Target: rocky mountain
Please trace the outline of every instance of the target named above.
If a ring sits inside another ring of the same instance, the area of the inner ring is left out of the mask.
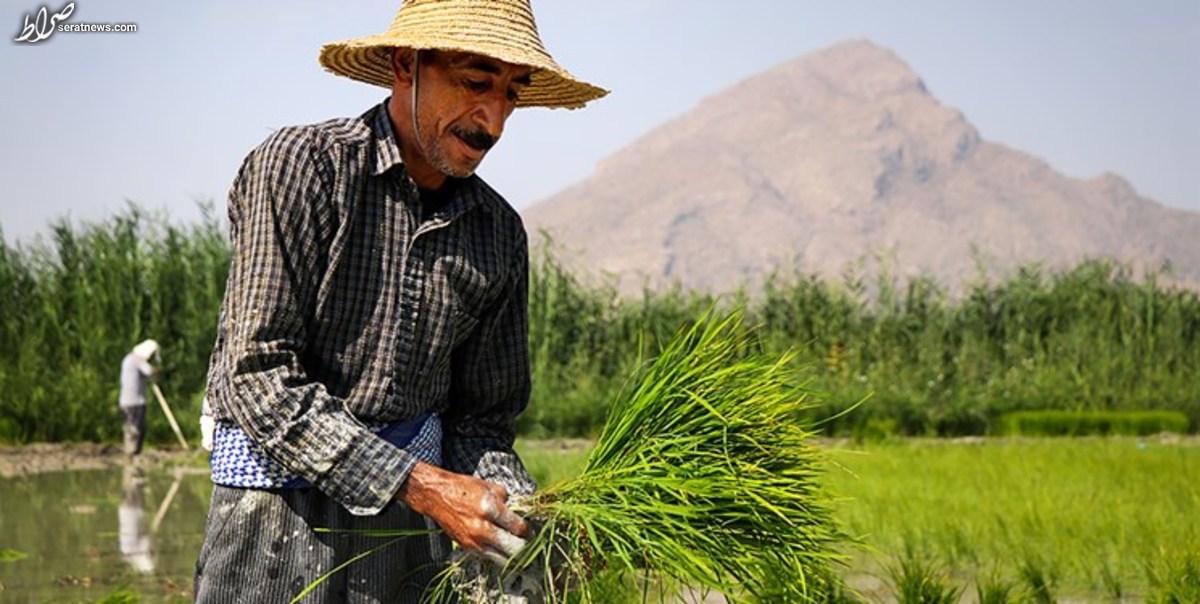
[[[960,112],[938,102],[914,71],[891,52],[863,39],[842,43],[777,66],[703,100],[696,108],[661,126],[604,160],[590,178],[526,208],[523,214],[531,233],[545,229],[580,269],[616,275],[626,292],[678,282],[690,288],[721,292],[758,280],[775,266],[835,276],[857,261],[881,255],[891,258],[891,270],[900,277],[926,273],[953,287],[976,273],[976,258],[984,258],[991,274],[1001,274],[1016,264],[1038,260],[1057,267],[1087,258],[1113,257],[1139,268],[1157,268],[1169,261],[1179,282],[1200,285],[1200,213],[1172,209],[1142,197],[1122,178],[1109,173],[1090,180],[1068,178],[1037,157],[985,140]]]

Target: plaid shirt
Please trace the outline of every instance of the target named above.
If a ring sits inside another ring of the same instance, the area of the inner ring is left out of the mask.
[[[356,515],[376,514],[385,507],[416,463],[416,458],[371,433],[363,423],[407,421],[432,410],[443,420],[443,460],[447,469],[504,484],[511,494],[530,494],[535,486],[513,450],[515,418],[527,405],[530,387],[527,335],[527,238],[518,214],[478,177],[447,181],[436,204],[422,198],[404,167],[384,101],[361,116],[278,130],[246,158],[229,194],[229,215],[234,253],[208,378],[208,395],[216,419],[235,422],[273,458],[338,501]]]

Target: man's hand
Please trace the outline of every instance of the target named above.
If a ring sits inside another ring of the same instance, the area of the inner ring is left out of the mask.
[[[522,518],[506,508],[507,492],[503,486],[470,476],[451,472],[420,461],[397,492],[397,499],[414,510],[434,520],[451,538],[465,549],[477,552],[502,566],[524,546],[530,534],[529,526]]]

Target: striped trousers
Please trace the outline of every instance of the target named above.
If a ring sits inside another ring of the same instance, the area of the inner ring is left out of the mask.
[[[434,524],[401,504],[393,503],[377,516],[355,516],[315,488],[258,490],[215,486],[207,520],[205,538],[196,566],[194,599],[198,604],[287,603],[317,579],[356,556],[386,543],[391,539],[341,531],[429,529]],[[305,596],[302,602],[323,603],[382,603],[419,604],[427,587],[443,567],[449,551],[449,540],[441,533],[407,537],[338,571]],[[316,532],[317,528],[329,528],[336,532]]]

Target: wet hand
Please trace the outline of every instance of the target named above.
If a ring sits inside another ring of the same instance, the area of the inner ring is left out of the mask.
[[[418,463],[397,494],[397,499],[414,510],[432,519],[456,542],[465,549],[479,554],[502,566],[522,548],[531,534],[528,524],[506,506],[507,492],[503,486],[470,476],[455,473],[424,463]]]

